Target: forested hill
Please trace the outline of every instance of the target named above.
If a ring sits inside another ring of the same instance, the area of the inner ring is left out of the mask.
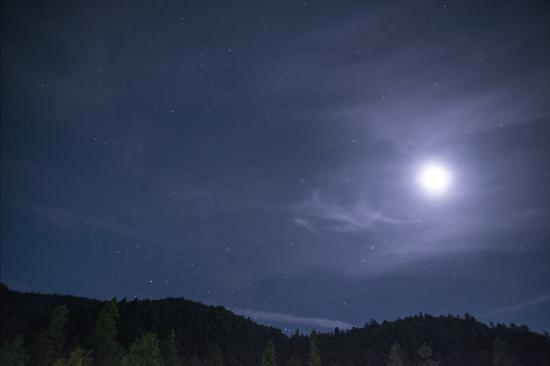
[[[468,315],[461,317],[420,315],[383,323],[370,322],[362,328],[323,334],[285,336],[277,329],[260,325],[224,309],[182,299],[102,301],[70,296],[15,292],[1,286],[0,291],[0,365],[7,365],[146,365],[228,365],[274,365],[273,360],[278,365],[365,365],[369,366],[428,365],[452,366],[511,365],[537,366],[550,365],[550,337],[529,331],[526,326],[484,325]]]
[[[183,299],[168,298],[161,300],[123,300],[115,303],[119,316],[112,316],[116,321],[117,334],[114,339],[127,351],[134,340],[146,332],[154,333],[160,340],[164,339],[174,330],[179,352],[186,358],[214,359],[222,354],[228,365],[252,365],[257,363],[258,356],[270,338],[278,344],[285,344],[286,338],[280,330],[261,325],[237,315],[221,307],[208,306],[197,302]],[[4,343],[21,334],[31,359],[38,360],[41,352],[38,346],[42,334],[46,333],[50,322],[51,315],[58,306],[64,305],[68,311],[63,331],[65,343],[64,350],[69,351],[80,345],[84,349],[93,350],[93,337],[100,312],[109,302],[71,296],[16,292],[4,289],[0,293],[0,341]]]

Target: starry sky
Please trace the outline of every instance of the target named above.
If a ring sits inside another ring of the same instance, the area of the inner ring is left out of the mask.
[[[2,1],[1,62],[1,281],[18,290],[65,293],[101,299],[180,297],[223,306],[262,322],[280,327],[327,330],[417,314],[471,314],[483,321],[525,323],[535,330],[550,329],[550,108],[550,5],[545,1],[301,1],[58,1],[52,2]],[[417,183],[418,166],[435,159],[450,170],[452,182],[445,195],[428,196]]]

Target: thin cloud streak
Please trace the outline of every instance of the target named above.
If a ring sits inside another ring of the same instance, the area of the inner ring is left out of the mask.
[[[507,306],[499,308],[493,311],[487,312],[480,315],[480,317],[487,317],[504,314],[514,313],[525,309],[532,306],[544,303],[550,301],[550,293],[545,293],[537,297],[532,298],[522,302]]]
[[[330,319],[297,316],[292,314],[244,309],[233,308],[231,310],[237,314],[248,317],[254,320],[260,321],[298,324],[308,326],[327,329],[339,328],[340,329],[350,329],[354,327],[353,325],[342,321]]]

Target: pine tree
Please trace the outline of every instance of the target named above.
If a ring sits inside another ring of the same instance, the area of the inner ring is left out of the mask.
[[[0,348],[0,365],[24,366],[28,358],[24,348],[22,336],[18,335],[11,342],[7,342],[3,344]]]
[[[67,366],[66,360],[63,358],[59,358],[57,359],[53,362],[52,366]]]
[[[166,339],[164,339],[161,345],[161,349],[162,357],[166,366],[182,366],[182,361],[178,353],[177,346],[177,342],[174,329],[172,329],[170,333]]]
[[[93,360],[90,355],[90,353],[86,351],[79,347],[78,347],[72,351],[67,360],[62,358],[58,359],[54,362],[53,366],[93,366]]]
[[[270,338],[265,349],[263,352],[261,359],[261,366],[276,366],[276,354],[275,347],[271,339]]]
[[[69,356],[69,358],[67,362],[67,366],[90,366],[94,363],[93,362],[92,358],[90,357],[90,353],[86,351],[79,347],[77,347]]]
[[[518,366],[521,364],[517,359],[513,350],[508,343],[499,338],[496,338],[493,343],[493,364],[496,366]]]
[[[63,305],[55,308],[52,313],[50,322],[48,328],[47,334],[54,353],[56,355],[60,354],[63,350],[65,343],[63,332],[67,319],[68,311],[66,307]]]
[[[320,357],[319,342],[315,330],[313,330],[310,335],[309,338],[309,353],[308,366],[320,366],[321,364]]]
[[[117,324],[119,317],[118,307],[115,298],[106,304],[100,311],[92,336],[92,341],[94,349],[94,354],[96,362],[99,366],[105,366],[118,365],[124,350],[122,348],[115,339],[118,333]]]
[[[302,362],[298,356],[293,356],[286,362],[286,366],[301,366],[302,364]]]
[[[47,331],[39,336],[36,347],[34,351],[38,356],[37,361],[38,365],[51,365],[55,359],[61,356],[65,343],[63,332],[67,319],[68,311],[66,307],[63,305],[57,307],[52,311]]]
[[[146,333],[134,341],[130,348],[129,353],[123,358],[122,365],[125,366],[164,366],[160,352],[160,348],[158,340],[155,334],[151,333]]]
[[[405,363],[401,348],[399,344],[400,343],[394,342],[392,346],[391,347],[390,352],[388,357],[388,361],[387,365],[390,366],[404,366]]]
[[[419,366],[435,366],[439,365],[439,361],[436,361],[431,358],[432,356],[432,351],[430,347],[426,345],[422,345],[424,346],[421,346],[417,353],[421,360],[419,364]]]

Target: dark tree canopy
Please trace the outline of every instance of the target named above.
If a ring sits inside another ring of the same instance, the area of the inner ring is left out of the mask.
[[[19,293],[7,290],[0,292],[0,356],[0,365],[40,365],[71,366],[116,365],[255,366],[262,365],[299,366],[365,365],[372,366],[490,366],[545,366],[550,364],[550,340],[547,334],[537,334],[523,326],[485,325],[466,313],[464,317],[450,315],[437,317],[424,314],[384,323],[369,322],[364,327],[330,333],[313,332],[308,336],[297,333],[288,338],[277,329],[260,325],[219,307],[208,306],[183,299],[102,301],[68,296]]]

